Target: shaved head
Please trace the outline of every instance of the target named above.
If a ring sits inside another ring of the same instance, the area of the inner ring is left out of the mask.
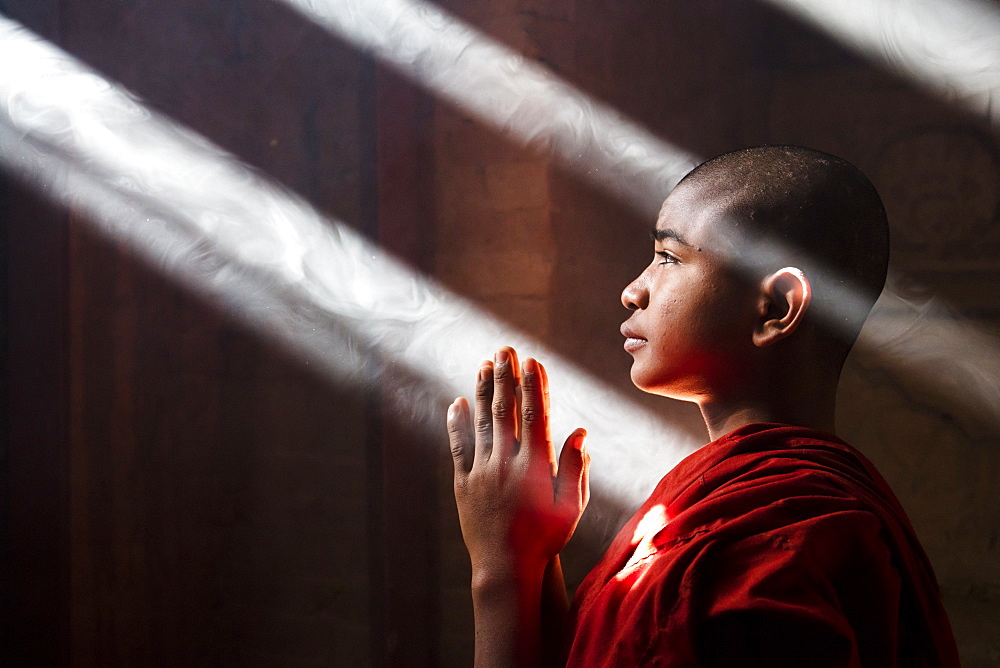
[[[814,305],[823,311],[838,312],[837,339],[851,345],[884,285],[888,263],[888,227],[884,207],[873,185],[859,169],[840,157],[797,146],[778,145],[747,148],[720,155],[696,167],[677,185],[677,190],[694,188],[710,197],[731,227],[735,253],[755,253],[753,258],[736,257],[743,269],[762,276],[792,264],[804,271],[812,283]],[[850,308],[838,303],[848,285],[857,296]]]

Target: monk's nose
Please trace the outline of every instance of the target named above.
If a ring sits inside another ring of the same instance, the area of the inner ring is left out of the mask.
[[[643,275],[640,275],[627,286],[622,292],[621,299],[623,306],[630,310],[646,309],[648,305],[648,289]]]

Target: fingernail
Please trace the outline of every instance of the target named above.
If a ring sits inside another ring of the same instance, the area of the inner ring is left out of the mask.
[[[509,353],[505,350],[499,350],[495,355],[494,360],[496,364],[504,364],[508,363],[509,359]]]
[[[478,374],[478,380],[481,382],[485,382],[492,376],[492,372],[491,368],[489,364],[485,364],[480,367]]]
[[[458,410],[457,400],[451,404],[448,410],[447,417],[450,421],[456,417]]]
[[[537,365],[536,361],[532,358],[528,358],[522,365],[522,370],[525,375],[535,374],[537,370]]]
[[[579,429],[576,437],[574,440],[573,445],[578,451],[582,451],[584,449],[585,441],[587,434],[586,429]]]

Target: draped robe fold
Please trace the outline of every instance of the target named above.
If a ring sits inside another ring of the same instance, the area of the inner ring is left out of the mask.
[[[774,424],[747,425],[697,450],[667,474],[609,547],[608,552],[578,588],[571,613],[571,637],[567,650],[569,666],[902,666],[959,666],[957,652],[933,571],[899,502],[871,463],[836,436],[808,429]]]

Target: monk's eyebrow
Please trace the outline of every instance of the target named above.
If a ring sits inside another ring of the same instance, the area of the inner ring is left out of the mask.
[[[681,235],[671,228],[654,228],[649,235],[654,242],[661,242],[667,239],[672,239],[686,246],[691,246]]]

